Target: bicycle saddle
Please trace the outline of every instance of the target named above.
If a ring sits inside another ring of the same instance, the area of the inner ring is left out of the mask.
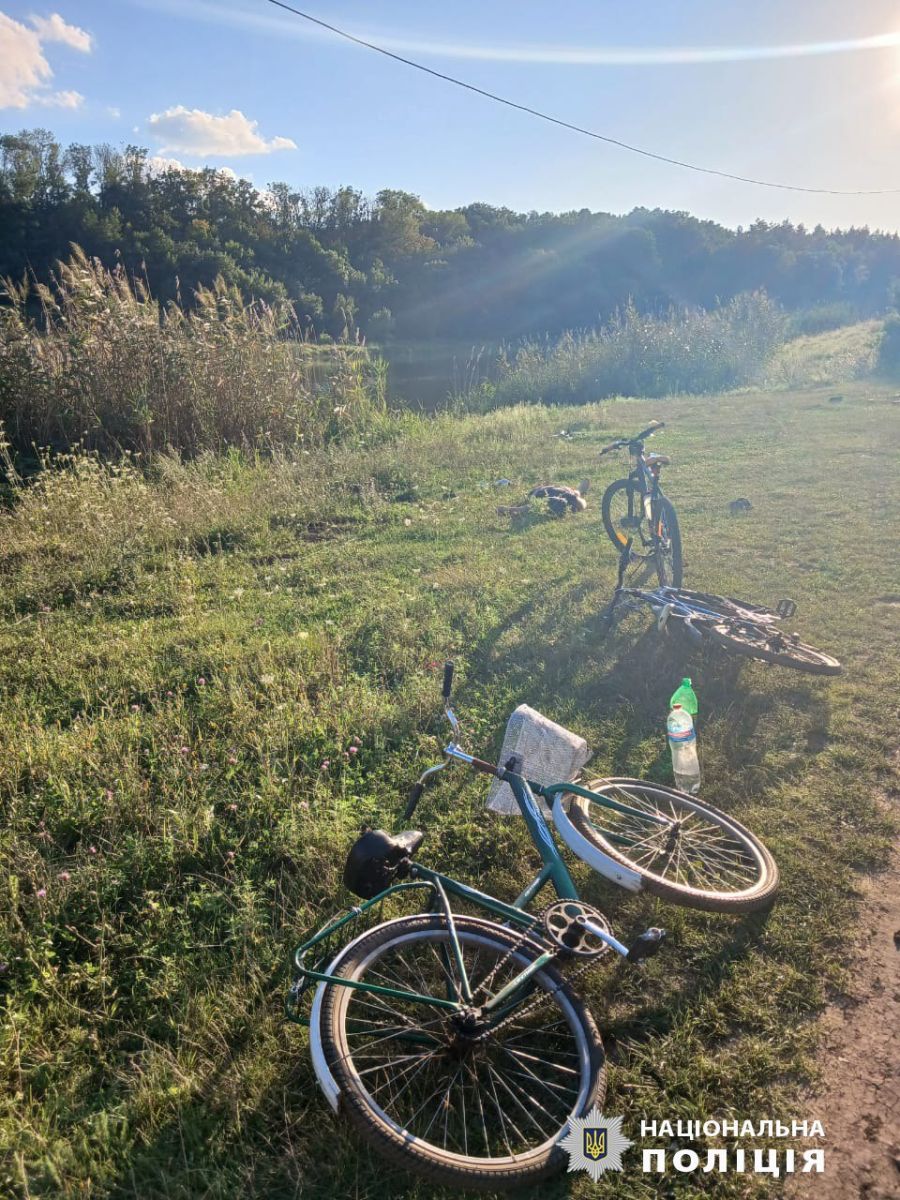
[[[669,456],[663,454],[649,453],[644,455],[644,460],[648,466],[652,466],[657,465],[661,466],[670,464],[671,460]]]
[[[370,899],[390,886],[396,878],[406,876],[411,859],[424,840],[424,832],[412,830],[393,835],[381,830],[368,830],[362,834],[351,847],[346,861],[343,878],[345,886],[356,895],[364,899]]]

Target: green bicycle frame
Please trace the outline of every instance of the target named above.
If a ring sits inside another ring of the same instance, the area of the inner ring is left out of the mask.
[[[525,909],[549,882],[560,899],[579,900],[578,892],[545,819],[535,799],[535,794],[551,799],[563,791],[585,796],[621,813],[666,824],[664,819],[594,793],[571,783],[543,786],[532,783],[517,773],[505,770],[497,773],[511,788],[530,835],[541,856],[542,868],[511,905],[417,862],[410,863],[408,882],[397,883],[340,916],[299,947],[293,956],[298,978],[286,1005],[287,1018],[306,1024],[295,1012],[300,982],[326,982],[459,1013],[472,1003],[473,995],[467,975],[454,917],[448,897],[455,896],[526,932],[536,926],[536,919]],[[428,995],[385,985],[347,979],[307,966],[304,961],[310,951],[337,931],[392,895],[422,886],[432,891],[431,911],[441,911],[446,918],[451,950],[459,978],[458,993],[455,999]],[[555,951],[541,953],[482,1007],[482,1011],[491,1012],[507,1001],[535,974],[555,957]],[[610,935],[609,944],[621,954],[627,954],[626,948]]]

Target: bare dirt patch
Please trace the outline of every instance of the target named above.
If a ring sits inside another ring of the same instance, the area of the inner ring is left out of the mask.
[[[854,953],[849,993],[828,1008],[822,1018],[821,1059],[824,1071],[820,1085],[807,1095],[799,1107],[801,1116],[822,1121],[826,1133],[825,1174],[793,1176],[785,1194],[798,1199],[815,1195],[816,1200],[894,1200],[900,1196],[900,853],[895,853],[889,870],[865,880],[859,938]]]

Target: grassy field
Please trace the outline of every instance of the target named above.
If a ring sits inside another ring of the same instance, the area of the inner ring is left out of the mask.
[[[668,779],[665,702],[682,675],[691,674],[700,697],[704,795],[751,825],[774,851],[783,875],[782,899],[768,916],[741,920],[686,912],[576,875],[626,937],[654,922],[671,930],[671,942],[644,972],[597,971],[586,988],[610,1053],[609,1109],[635,1138],[642,1118],[804,1118],[795,1098],[814,1065],[813,1018],[842,981],[859,876],[882,865],[892,827],[883,800],[897,794],[897,480],[899,405],[887,388],[852,382],[835,403],[826,389],[556,409],[506,409],[484,417],[398,420],[367,442],[274,463],[203,459],[188,467],[164,461],[150,480],[83,461],[31,490],[0,521],[0,803],[0,990],[5,1010],[1,1033],[0,1193],[45,1198],[421,1197],[436,1193],[384,1165],[333,1119],[314,1083],[304,1033],[281,1019],[291,950],[305,930],[346,902],[339,883],[345,850],[363,821],[395,828],[408,782],[437,755],[439,660],[456,657],[459,706],[472,750],[497,749],[509,711],[524,700],[583,735],[595,751],[592,770]],[[670,423],[655,447],[674,456],[666,487],[679,510],[686,547],[686,583],[769,602],[787,594],[798,602],[797,629],[845,662],[846,674],[829,681],[704,654],[687,659],[634,618],[603,642],[596,617],[614,582],[615,560],[599,529],[599,493],[618,467],[595,459],[601,443],[660,414]],[[426,861],[511,897],[533,865],[520,823],[483,812],[484,784],[456,771],[422,801]],[[599,1186],[569,1176],[540,1189],[543,1197],[750,1196],[753,1176],[710,1174],[660,1180],[633,1170]],[[562,522],[541,514],[515,531],[494,512],[541,479],[573,481],[594,478],[590,510]],[[727,502],[741,495],[753,501],[748,515],[730,517]]]

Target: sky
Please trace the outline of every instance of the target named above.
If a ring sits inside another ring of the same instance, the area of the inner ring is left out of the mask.
[[[370,195],[387,186],[414,192],[431,208],[454,208],[477,200],[518,210],[626,212],[638,206],[683,210],[735,227],[758,219],[900,230],[900,4],[895,0],[758,0],[753,4],[707,0],[454,0],[451,4],[305,0],[307,12],[423,64],[567,121],[660,153],[719,170],[813,188],[898,190],[896,195],[830,196],[754,187],[643,158],[511,110],[331,35],[263,0],[0,0],[0,133],[38,126],[52,130],[60,140],[144,145],[160,160],[228,168],[260,185],[283,180],[295,187],[354,185]]]

